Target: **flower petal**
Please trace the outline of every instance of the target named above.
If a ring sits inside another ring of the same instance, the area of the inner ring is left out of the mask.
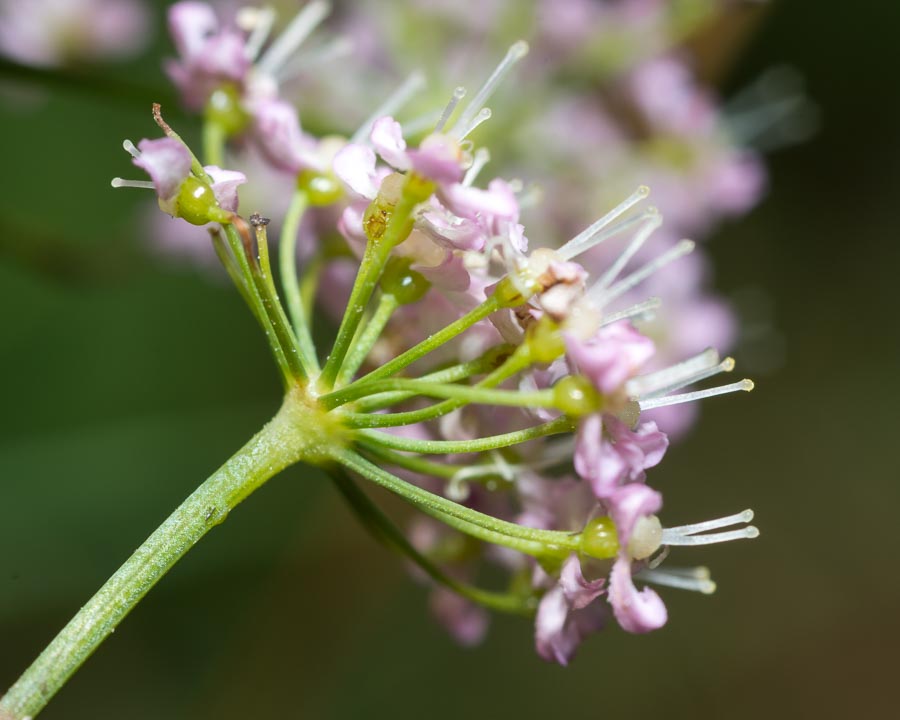
[[[243,173],[220,168],[216,166],[205,166],[205,170],[211,177],[213,181],[211,188],[221,208],[237,213],[238,207],[238,197],[237,190],[238,186],[247,182],[247,178]]]
[[[412,167],[420,174],[443,185],[447,184],[458,183],[462,180],[464,173],[462,166],[462,160],[458,145],[455,141],[440,134],[432,134],[425,138],[417,149],[410,150],[407,155]]]
[[[636,523],[641,518],[657,513],[662,508],[662,497],[660,493],[646,485],[641,483],[633,483],[619,488],[610,498],[607,503],[610,515],[615,523],[619,541],[621,547],[627,547]]]
[[[351,189],[361,197],[371,200],[377,195],[378,188],[375,181],[376,177],[375,169],[376,157],[372,149],[366,146],[355,144],[349,144],[335,155],[333,162],[333,168],[336,175]]]
[[[153,140],[144,139],[139,142],[138,147],[140,155],[133,159],[133,164],[145,170],[150,176],[159,198],[164,201],[169,201],[176,196],[182,184],[190,173],[192,161],[190,153],[182,143],[174,139],[166,137]]]
[[[410,161],[406,151],[406,143],[403,137],[401,125],[389,115],[376,120],[373,124],[370,139],[377,153],[388,163],[399,170],[407,170],[410,166]]]
[[[604,394],[611,394],[615,392],[643,366],[654,354],[655,348],[652,340],[641,334],[626,321],[621,321],[600,328],[590,339],[584,341],[571,332],[564,332],[565,345],[569,356],[581,372],[588,377],[597,389]]]
[[[631,573],[631,563],[626,557],[620,557],[615,563],[610,575],[609,596],[616,620],[623,629],[632,633],[644,633],[661,628],[667,622],[667,610],[662,600],[656,592],[649,588],[639,591],[634,586]]]

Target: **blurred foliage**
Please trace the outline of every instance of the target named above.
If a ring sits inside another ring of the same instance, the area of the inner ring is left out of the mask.
[[[900,640],[900,580],[889,571],[899,546],[895,514],[900,498],[900,464],[894,451],[892,398],[900,392],[896,276],[900,256],[896,236],[900,104],[883,79],[896,63],[900,4],[780,2],[762,25],[726,84],[738,89],[772,64],[789,63],[804,73],[825,120],[816,140],[773,157],[771,197],[751,217],[722,231],[713,245],[719,289],[736,299],[749,328],[738,360],[757,366],[758,390],[749,396],[710,403],[692,439],[675,449],[655,477],[667,495],[667,518],[678,523],[712,516],[754,506],[763,536],[752,544],[703,551],[721,589],[711,598],[666,591],[672,621],[663,631],[642,638],[613,629],[587,643],[573,667],[564,670],[544,664],[533,653],[530,626],[516,619],[498,618],[485,647],[467,652],[455,646],[428,617],[424,590],[406,576],[403,565],[359,531],[321,475],[297,468],[274,480],[211,535],[161,583],[43,714],[42,718],[178,718],[533,717],[867,717],[892,714],[896,643]],[[5,177],[0,201],[0,305],[2,309],[0,455],[0,684],[8,684],[150,530],[276,408],[279,390],[263,341],[236,295],[224,282],[152,259],[134,233],[145,197],[109,188],[109,179],[128,168],[120,139],[153,133],[146,100],[86,94],[74,86],[40,90],[21,84],[3,86],[0,121]],[[161,87],[162,38],[150,56],[118,71],[119,82]]]

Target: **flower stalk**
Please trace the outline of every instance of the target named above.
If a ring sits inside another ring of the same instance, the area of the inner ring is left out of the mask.
[[[340,433],[331,428],[318,410],[309,406],[300,392],[289,392],[279,412],[255,436],[191,494],[132,555],[79,611],[0,700],[0,711],[16,719],[35,716],[81,665],[113,631],[146,594],[207,532],[224,521],[233,509],[274,475],[298,461],[321,464],[334,452]]]

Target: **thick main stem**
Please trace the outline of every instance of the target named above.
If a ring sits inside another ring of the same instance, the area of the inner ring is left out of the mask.
[[[0,700],[0,718],[19,720],[36,715],[147,593],[212,527],[224,521],[230,511],[271,477],[286,467],[301,460],[319,462],[329,443],[328,431],[319,412],[305,404],[299,390],[289,393],[277,415],[242,448],[188,497],[87,602]]]

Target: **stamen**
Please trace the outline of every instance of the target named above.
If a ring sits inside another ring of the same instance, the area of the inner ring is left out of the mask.
[[[754,517],[753,510],[748,510],[729,516],[699,523],[662,529],[662,544],[668,546],[693,546],[720,543],[741,539],[750,539],[758,537],[759,531],[755,526],[748,526],[733,530],[718,533],[706,534],[698,534],[709,530],[713,530],[743,523],[749,523]]]
[[[647,300],[615,313],[603,317],[602,321],[600,324],[601,327],[623,320],[638,317],[643,317],[651,314],[662,305],[661,299],[657,297],[652,297]]]
[[[710,578],[710,574],[707,568],[701,567],[680,571],[674,568],[665,570],[645,569],[635,574],[638,579],[663,586],[709,594],[715,593],[716,585]]]
[[[668,264],[679,258],[692,252],[695,247],[695,242],[688,240],[682,240],[676,246],[625,278],[620,281],[594,302],[598,307],[602,307],[623,294]]]
[[[513,468],[500,453],[495,450],[491,452],[491,463],[479,464],[462,468],[451,477],[446,487],[445,493],[448,498],[457,502],[461,502],[467,499],[470,493],[469,479],[488,477],[495,475],[500,477],[508,482],[513,482],[515,478]]]
[[[367,118],[353,135],[350,142],[355,143],[364,142],[371,131],[375,121],[382,117],[392,115],[399,109],[408,102],[411,97],[425,86],[425,75],[420,71],[413,71],[395,91],[388,96],[380,106]]]
[[[794,70],[786,67],[776,67],[768,71],[729,101],[723,108],[724,124],[729,136],[742,145],[751,146],[760,151],[765,152],[806,140],[819,126],[819,113],[817,107],[806,98],[802,77]]]
[[[639,400],[640,409],[643,411],[660,407],[679,404],[698,400],[738,391],[750,392],[753,388],[755,383],[748,379],[744,379],[738,382],[727,385],[709,389],[665,397],[643,400]]]
[[[664,396],[675,391],[694,384],[703,380],[721,373],[734,371],[735,363],[734,358],[728,357],[715,366],[696,373],[673,382],[652,392],[641,396],[641,399],[650,399]]]
[[[525,41],[520,40],[512,45],[504,58],[481,88],[475,97],[465,109],[450,132],[460,139],[464,137],[476,127],[478,123],[472,125],[473,120],[480,114],[486,103],[513,66],[528,53],[529,47]]]
[[[245,7],[239,11],[236,20],[238,27],[250,33],[245,45],[245,52],[247,57],[251,62],[255,61],[270,34],[276,15],[275,11],[270,7],[257,8],[251,7]]]
[[[463,132],[460,132],[457,136],[457,140],[463,140],[481,124],[486,121],[492,116],[492,112],[490,108],[485,107],[480,110],[473,120],[465,127]]]
[[[681,381],[681,379],[715,366],[719,363],[719,353],[713,348],[708,348],[698,354],[676,364],[660,370],[635,377],[628,381],[626,385],[627,394],[631,397],[645,397],[670,384]]]
[[[745,524],[751,522],[755,516],[752,508],[745,511],[721,518],[687,525],[673,527],[664,529],[664,533],[675,533],[683,535],[688,535],[738,524]]]
[[[627,198],[576,236],[564,244],[557,252],[563,260],[570,260],[579,255],[600,242],[602,240],[593,240],[598,233],[610,223],[635,205],[648,197],[651,190],[646,186],[641,186]]]
[[[119,188],[126,187],[155,190],[155,187],[152,181],[128,180],[118,177],[114,177],[111,182],[111,186],[114,188]]]
[[[466,96],[466,91],[465,87],[460,86],[456,87],[450,100],[441,113],[437,122],[434,128],[434,132],[438,133],[442,131],[458,104]]]
[[[123,140],[123,147],[132,157],[137,158],[141,157],[141,153],[135,145],[128,139]]]
[[[754,525],[736,530],[704,535],[668,535],[666,530],[663,531],[663,544],[671,546],[693,546],[722,543],[742,539],[752,539],[759,536],[759,531]]]
[[[601,295],[616,278],[628,262],[640,248],[646,240],[662,223],[662,216],[655,213],[635,235],[633,239],[612,265],[589,291],[592,294]]]
[[[446,485],[444,494],[448,499],[458,503],[467,500],[470,494],[470,487],[467,481],[457,473],[450,478]]]
[[[259,59],[257,67],[260,72],[269,75],[273,75],[278,72],[292,55],[330,12],[332,5],[324,0],[314,0],[301,9],[285,29]]]
[[[484,166],[490,161],[490,152],[485,148],[479,148],[475,153],[471,166],[467,171],[462,182],[462,186],[471,186]]]
[[[520,209],[524,209],[536,206],[542,202],[544,193],[542,188],[535,184],[531,184],[523,189],[517,198]]]
[[[350,38],[341,36],[333,39],[319,47],[298,53],[279,73],[279,79],[281,83],[287,83],[319,66],[327,64],[353,53],[355,47],[353,42]]]
[[[404,137],[414,136],[427,130],[431,132],[436,122],[440,115],[440,111],[432,111],[416,117],[407,122],[401,124],[402,133]]]

